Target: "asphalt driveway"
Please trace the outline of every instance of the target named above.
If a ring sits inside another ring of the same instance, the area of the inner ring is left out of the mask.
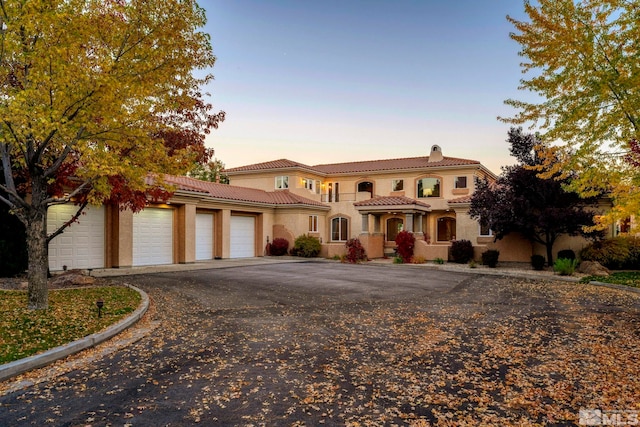
[[[579,408],[600,408],[623,411],[640,410],[640,364],[640,296],[617,290],[564,282],[539,282],[399,266],[352,265],[309,262],[133,276],[118,279],[145,289],[153,301],[153,316],[160,324],[154,333],[126,348],[51,381],[0,396],[0,425],[106,426],[259,425],[577,425]]]

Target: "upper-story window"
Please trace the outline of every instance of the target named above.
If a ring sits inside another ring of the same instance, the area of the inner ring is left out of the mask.
[[[288,189],[289,187],[289,177],[287,176],[279,176],[275,177],[275,188],[278,189]]]
[[[417,181],[417,198],[436,197],[440,197],[441,185],[440,179],[436,178],[423,178]]]
[[[315,183],[315,190],[316,194],[320,194],[321,190],[321,182],[318,180],[316,180]]]
[[[402,179],[395,179],[393,180],[392,181],[392,191],[403,191],[404,189],[404,180]]]
[[[315,181],[312,179],[308,178],[304,178],[303,181],[304,187],[308,190],[313,192],[315,189]]]
[[[455,188],[458,189],[466,189],[467,187],[467,177],[465,176],[459,176],[455,178]]]
[[[373,197],[373,189],[374,185],[373,182],[367,181],[362,182],[358,183],[357,188],[357,192],[368,192],[370,195],[370,197]]]

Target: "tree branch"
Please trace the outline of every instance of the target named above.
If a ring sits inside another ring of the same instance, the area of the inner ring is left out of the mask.
[[[55,174],[55,173],[60,167],[64,161],[68,156],[71,153],[73,145],[81,138],[84,132],[85,128],[84,126],[79,129],[77,134],[73,141],[69,144],[65,146],[63,152],[49,168],[44,172],[43,176],[46,178],[50,177]]]
[[[44,200],[43,203],[47,205],[60,204],[64,204],[69,202],[75,197],[80,194],[84,191],[91,186],[91,180],[87,180],[66,196],[62,198],[57,198],[51,197]]]
[[[49,244],[52,239],[63,233],[65,229],[71,225],[72,223],[76,222],[79,217],[88,204],[88,201],[85,200],[80,206],[78,210],[70,220],[66,222],[53,233],[47,236],[46,243]]]

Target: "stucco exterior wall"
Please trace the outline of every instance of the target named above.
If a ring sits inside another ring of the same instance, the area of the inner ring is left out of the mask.
[[[384,235],[380,233],[364,233],[359,235],[359,239],[365,250],[367,257],[370,259],[382,258],[384,255]]]
[[[530,262],[533,253],[532,244],[526,239],[517,233],[513,233],[495,242],[493,237],[478,237],[476,241],[477,245],[486,247],[486,249],[495,249],[500,251],[499,261],[514,262]],[[478,261],[480,258],[479,253],[478,255]]]
[[[438,258],[446,261],[448,259],[448,255],[449,245],[445,244],[441,244],[429,245],[426,241],[422,240],[416,240],[414,248],[414,256],[418,257],[422,257],[428,260],[434,260]]]

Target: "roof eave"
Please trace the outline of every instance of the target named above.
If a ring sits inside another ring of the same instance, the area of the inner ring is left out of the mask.
[[[416,204],[407,204],[403,205],[396,205],[374,206],[370,205],[360,206],[355,206],[356,210],[362,213],[375,213],[395,211],[408,212],[408,211],[415,212],[430,212],[432,211],[431,207],[428,207]]]

